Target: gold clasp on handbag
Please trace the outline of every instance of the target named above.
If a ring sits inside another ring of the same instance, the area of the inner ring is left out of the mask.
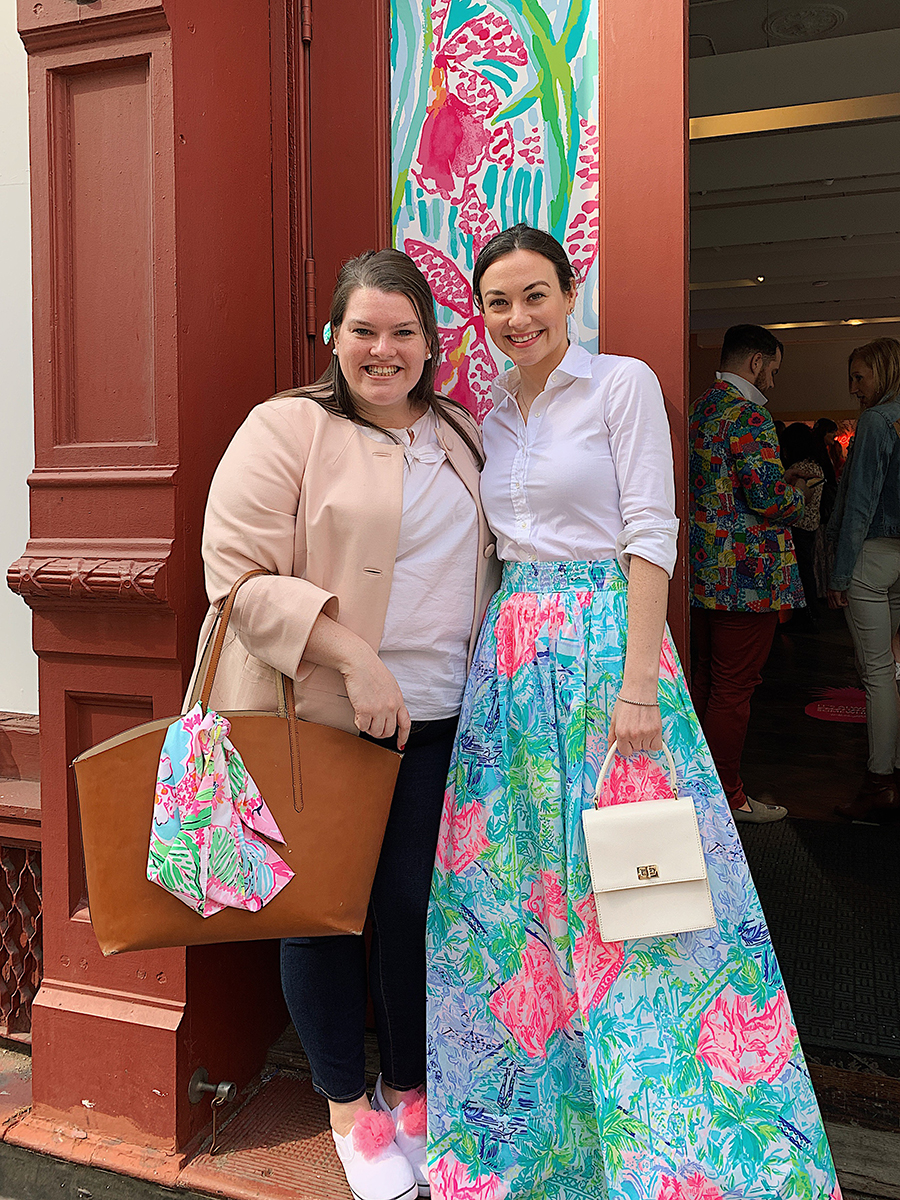
[[[637,866],[637,875],[639,880],[643,881],[647,881],[652,879],[659,878],[659,872],[655,863],[643,866]]]

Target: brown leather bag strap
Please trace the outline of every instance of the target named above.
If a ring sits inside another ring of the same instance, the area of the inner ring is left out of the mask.
[[[287,719],[291,755],[294,808],[299,813],[303,808],[303,793],[299,743],[298,722],[296,716],[293,679],[277,671],[277,716]],[[263,568],[258,568],[247,572],[236,581],[221,606],[216,619],[218,627],[206,671],[199,703],[205,711],[208,707],[215,676],[223,648],[228,626],[238,591],[245,582],[252,578],[273,573]]]
[[[200,696],[200,704],[204,710],[208,707],[215,676],[223,648],[227,629],[238,591],[243,584],[251,578],[272,573],[263,568],[257,568],[243,574],[233,585],[228,595],[222,603],[216,619],[218,627],[206,671]]]

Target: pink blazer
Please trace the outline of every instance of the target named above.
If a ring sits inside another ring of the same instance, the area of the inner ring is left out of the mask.
[[[210,702],[215,709],[275,710],[275,669],[294,677],[298,716],[355,732],[353,713],[339,672],[302,661],[304,647],[320,611],[351,629],[377,650],[382,638],[399,536],[402,505],[403,447],[373,441],[349,420],[331,415],[313,400],[303,396],[270,400],[253,409],[235,435],[216,471],[209,494],[202,542],[207,591],[213,607],[244,572],[262,566],[276,574],[251,579],[239,591]],[[468,447],[450,426],[438,420],[438,438],[450,462],[476,501],[479,525],[475,604],[469,650],[470,661],[485,609],[500,580],[494,537],[486,523],[479,499],[479,470]],[[216,613],[212,606],[201,630],[200,647],[204,647]],[[477,439],[481,437],[472,419],[461,413]]]

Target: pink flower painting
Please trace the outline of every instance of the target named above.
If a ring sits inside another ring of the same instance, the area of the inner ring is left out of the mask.
[[[496,375],[496,367],[488,345],[483,318],[475,306],[468,282],[450,258],[441,251],[414,239],[406,239],[404,249],[428,279],[437,303],[449,309],[462,319],[462,323],[440,329],[441,359],[435,378],[436,389],[443,394],[452,396],[480,420],[490,406],[489,395],[490,382]]]
[[[599,246],[599,201],[597,195],[600,183],[599,168],[599,139],[598,126],[582,117],[579,122],[582,140],[579,151],[576,178],[580,180],[584,198],[578,211],[570,216],[565,242],[565,249],[579,278],[584,279],[598,254]]]
[[[607,943],[602,940],[598,924],[594,899],[591,894],[576,906],[576,912],[583,924],[583,932],[574,940],[572,953],[582,1010],[586,1012],[597,1006],[610,989],[621,969],[624,961],[623,943]]]
[[[577,998],[566,986],[560,976],[557,964],[551,951],[540,939],[529,937],[522,958],[522,966],[514,976],[495,991],[489,1001],[489,1008],[497,1019],[507,1028],[529,1057],[546,1058],[546,1045],[552,1034],[569,1023],[577,1008]]]
[[[752,997],[737,993],[729,984],[702,1014],[696,1055],[709,1064],[717,1081],[728,1086],[747,1086],[762,1080],[772,1082],[778,1077],[793,1052],[797,1037],[785,991],[781,989],[762,1009],[757,1008]]]
[[[438,864],[446,871],[459,874],[468,867],[489,844],[486,832],[486,813],[483,805],[478,801],[457,808],[454,791],[452,800],[447,795],[444,802],[451,804],[449,821],[444,823],[436,854]]]
[[[428,1172],[433,1200],[505,1200],[509,1193],[509,1187],[498,1175],[490,1174],[473,1176],[469,1167],[459,1161],[452,1152],[448,1152],[431,1165]]]
[[[523,42],[504,15],[489,11],[466,22],[446,39],[444,33],[447,10],[442,8],[434,13],[435,20],[432,64],[426,115],[418,150],[418,170],[414,172],[424,189],[463,207],[466,199],[487,213],[487,207],[475,191],[467,186],[488,157],[508,170],[512,165],[514,150],[512,131],[507,123],[493,124],[502,103],[496,86],[472,65],[473,60],[489,58],[493,61],[523,67],[529,59]]]

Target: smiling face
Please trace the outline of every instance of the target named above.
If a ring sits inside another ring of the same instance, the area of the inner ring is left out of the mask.
[[[873,369],[861,359],[853,359],[850,365],[849,375],[850,383],[850,394],[854,396],[863,410],[870,408],[876,403],[879,398],[877,394],[878,390]]]
[[[547,375],[562,361],[568,347],[567,316],[574,308],[576,293],[574,286],[568,293],[562,290],[553,264],[542,255],[530,250],[518,249],[496,260],[484,272],[480,281],[480,291],[486,328],[493,342],[523,372]]]
[[[429,350],[418,317],[411,301],[404,294],[384,292],[370,288],[358,288],[349,296],[343,320],[335,335],[335,347],[341,371],[349,387],[360,414],[375,424],[391,427],[403,427],[413,414],[408,397],[420,379]]]

